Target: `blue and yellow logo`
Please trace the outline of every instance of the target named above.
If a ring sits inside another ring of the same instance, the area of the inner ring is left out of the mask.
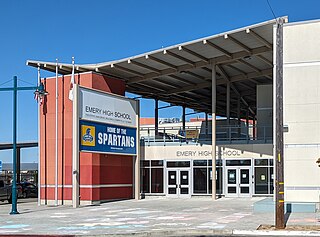
[[[86,146],[95,146],[95,128],[94,126],[82,125],[81,126],[81,145]]]

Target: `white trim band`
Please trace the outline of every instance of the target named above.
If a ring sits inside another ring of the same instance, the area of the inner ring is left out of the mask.
[[[80,188],[107,188],[124,187],[131,187],[134,185],[130,184],[103,184],[99,185],[80,185]],[[56,186],[54,185],[41,185],[41,188],[53,188]],[[59,188],[72,188],[72,185],[58,185]]]
[[[314,61],[310,62],[305,62],[289,63],[285,63],[282,65],[286,68],[297,67],[314,66],[320,66],[320,61]]]

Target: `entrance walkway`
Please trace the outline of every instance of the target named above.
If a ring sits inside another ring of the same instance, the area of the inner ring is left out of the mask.
[[[76,209],[66,206],[52,207],[44,206],[38,207],[36,202],[28,203],[21,203],[18,208],[21,215],[9,216],[11,206],[0,204],[0,235],[9,234],[37,234],[70,235],[87,235],[120,234],[127,235],[136,233],[143,235],[151,232],[156,235],[186,235],[194,233],[198,235],[213,234],[231,234],[233,230],[256,230],[260,224],[271,225],[274,223],[274,218],[272,213],[253,213],[253,203],[263,198],[224,198],[214,201],[208,198],[174,199],[162,198],[146,199],[138,201],[130,200],[106,203],[98,206],[93,206],[83,207]],[[295,225],[299,224],[310,225],[320,225],[317,221],[317,213],[291,213],[288,225]]]

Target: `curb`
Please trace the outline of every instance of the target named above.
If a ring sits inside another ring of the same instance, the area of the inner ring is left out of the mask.
[[[253,236],[251,235],[255,236],[259,235],[260,236],[320,236],[320,231],[284,231],[280,230],[278,231],[272,230],[274,231],[256,230],[233,230],[232,233],[234,235]]]
[[[80,235],[83,237],[83,236],[90,237],[122,237],[126,236],[137,237],[154,237],[167,236],[171,237],[176,236],[174,237],[193,236],[232,236],[233,232],[232,230],[195,230],[197,229],[193,230],[187,229],[189,230],[182,230],[178,231],[174,230],[162,231],[144,232],[126,233],[112,234],[84,235]]]

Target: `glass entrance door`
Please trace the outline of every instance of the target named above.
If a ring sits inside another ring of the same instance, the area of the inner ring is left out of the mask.
[[[252,193],[252,179],[251,168],[249,167],[233,167],[231,168],[227,168],[226,176],[226,197],[251,197]]]
[[[190,169],[168,169],[167,172],[167,195],[168,197],[181,198],[187,198],[191,197],[190,188]]]

